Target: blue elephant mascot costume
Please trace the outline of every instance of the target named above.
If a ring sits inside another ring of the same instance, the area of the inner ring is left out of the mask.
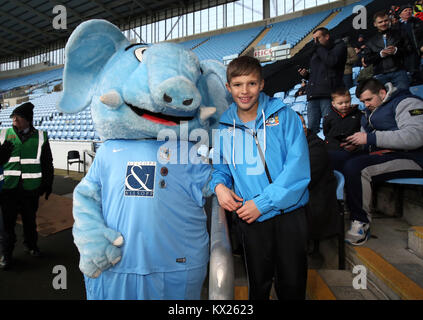
[[[131,44],[117,27],[105,20],[90,20],[79,25],[70,36],[65,49],[64,92],[58,108],[63,112],[74,113],[90,107],[95,128],[103,141],[87,174],[74,190],[73,213],[75,221],[73,229],[74,241],[80,253],[80,269],[84,275],[88,299],[199,299],[209,260],[208,236],[204,209],[206,186],[211,170],[211,166],[196,153],[201,144],[209,145],[209,133],[231,101],[224,86],[226,80],[225,67],[217,61],[200,61],[194,53],[177,44],[164,43],[148,46],[144,44]]]

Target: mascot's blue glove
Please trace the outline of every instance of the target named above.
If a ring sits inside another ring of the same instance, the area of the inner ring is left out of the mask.
[[[109,228],[105,225],[101,210],[100,187],[84,178],[74,191],[73,214],[75,222],[73,228],[74,241],[80,253],[80,269],[87,277],[95,278],[99,276],[101,272],[113,266],[121,260],[121,250],[119,247],[123,245],[123,238],[120,233]]]

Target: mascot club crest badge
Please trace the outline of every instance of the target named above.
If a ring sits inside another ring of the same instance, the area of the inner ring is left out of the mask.
[[[127,167],[125,181],[125,196],[154,197],[154,184],[155,174],[156,162],[146,161],[144,162],[128,162]]]
[[[277,115],[275,116],[273,116],[267,119],[265,124],[267,125],[265,126],[275,126],[279,124],[279,119]]]

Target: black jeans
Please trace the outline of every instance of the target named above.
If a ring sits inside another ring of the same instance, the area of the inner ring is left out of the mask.
[[[275,288],[279,300],[305,300],[307,274],[307,224],[305,208],[300,208],[291,212],[278,215],[268,220],[261,222],[256,221],[251,224],[248,224],[240,219],[239,224],[242,234],[249,285],[249,299],[254,300],[268,300],[269,298],[273,277],[275,276]]]
[[[0,237],[0,246],[3,252],[2,253],[7,257],[11,257],[13,252],[14,247],[16,240],[15,227],[18,213],[20,213],[22,218],[24,238],[24,243],[27,248],[31,249],[35,249],[37,246],[38,235],[36,229],[36,211],[38,210],[39,198],[39,194],[38,190],[28,191],[18,188],[8,190],[4,188],[1,194],[1,204],[3,220],[3,227],[2,234]]]

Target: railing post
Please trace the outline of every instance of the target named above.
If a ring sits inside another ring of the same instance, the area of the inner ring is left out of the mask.
[[[228,227],[224,209],[219,206],[217,199],[214,195],[212,201],[211,225],[210,242],[211,240],[210,251],[209,288],[209,300],[230,300],[234,299],[234,268],[232,252]]]

